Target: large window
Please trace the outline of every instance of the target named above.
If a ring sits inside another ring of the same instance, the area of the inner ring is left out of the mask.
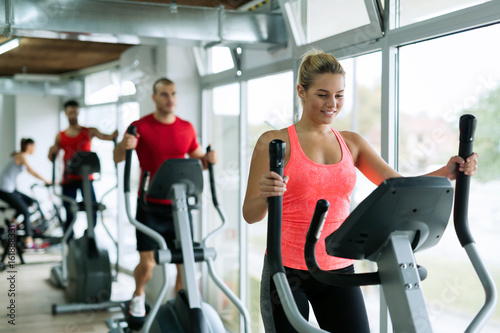
[[[250,164],[251,156],[256,143],[261,134],[269,130],[279,129],[292,125],[293,111],[293,76],[292,72],[287,72],[279,74],[272,75],[248,81],[248,97],[247,140],[245,144],[247,155],[248,166]],[[261,320],[259,299],[260,291],[260,282],[266,245],[267,233],[267,218],[262,221],[248,226],[248,256],[247,260],[248,266],[248,274],[247,283],[249,299],[249,309],[252,321],[252,333],[264,332]]]
[[[307,44],[330,37],[335,38],[338,46],[343,47],[368,41],[382,36],[380,17],[379,10],[375,1],[357,0],[352,1],[332,0],[327,1],[321,0],[281,0],[282,6],[289,22],[292,34],[297,45],[303,45]]]
[[[500,261],[495,256],[495,235],[499,234],[499,213],[496,202],[500,196],[500,176],[498,166],[500,159],[500,121],[498,109],[500,102],[500,77],[498,66],[499,51],[495,43],[500,30],[497,26],[500,8],[497,1],[462,0],[458,1],[445,0],[435,1],[353,1],[348,3],[332,1],[279,0],[294,39],[285,51],[290,51],[290,58],[280,51],[263,53],[266,61],[244,58],[242,65],[242,91],[247,109],[241,116],[241,129],[244,133],[241,149],[249,166],[254,145],[260,135],[268,130],[285,127],[292,123],[293,98],[295,91],[292,73],[275,74],[296,69],[299,56],[312,46],[337,55],[346,70],[346,88],[344,108],[332,125],[337,129],[356,131],[365,137],[369,143],[405,176],[421,175],[444,165],[458,150],[458,119],[461,114],[473,113],[478,119],[474,150],[480,154],[478,174],[472,180],[469,219],[476,242],[496,283],[500,283]],[[416,255],[419,263],[427,267],[430,276],[422,284],[434,330],[440,332],[463,332],[482,305],[484,294],[476,276],[450,225],[443,238],[437,246]],[[265,221],[247,226],[247,291],[254,332],[262,332],[258,295],[267,228]],[[379,287],[363,288],[368,311],[371,331],[379,332]],[[351,199],[352,209],[374,189],[375,185],[358,173],[357,185]],[[233,82],[234,72],[204,77],[205,85],[216,86]],[[500,312],[498,308],[482,332],[497,332],[500,327]],[[374,263],[357,264],[357,271],[376,270]],[[379,9],[392,12],[384,20],[385,26],[380,25]],[[374,28],[374,34],[368,34],[369,27]],[[383,32],[376,32],[377,23]],[[247,171],[241,178],[249,176]]]
[[[85,77],[85,104],[89,105],[93,105],[118,101],[120,91],[119,76],[115,72],[109,71],[103,71],[93,74],[91,74]],[[125,92],[129,92],[130,88],[124,87]]]
[[[398,13],[399,15],[399,26],[403,26],[435,17],[448,13],[462,9],[486,2],[491,0],[455,0],[433,1],[400,0]]]
[[[342,60],[341,63],[346,73],[345,103],[339,115],[333,122],[332,126],[340,131],[346,130],[360,133],[380,155],[381,148],[381,52],[376,52],[370,54]],[[378,331],[379,300],[380,294],[377,286],[362,287],[369,318],[370,327],[373,332]],[[356,185],[351,196],[351,210],[355,208],[366,196],[374,190],[376,186],[363,175],[360,171],[356,168]],[[356,261],[356,272],[374,271],[374,264],[367,262]]]
[[[119,265],[128,270],[133,271],[139,261],[139,255],[136,249],[136,244],[135,227],[129,221],[125,213],[124,198],[123,194],[117,192],[118,210],[118,227],[113,234],[119,239]],[[119,138],[121,139],[127,128],[131,123],[140,118],[139,103],[135,102],[129,102],[118,105],[118,110],[117,127],[119,131]],[[134,217],[136,208],[137,190],[139,187],[140,173],[140,169],[137,155],[133,152],[131,167],[131,191],[130,196],[131,210]],[[120,172],[119,185],[120,192],[123,190],[122,174]],[[123,170],[123,162],[118,170]]]
[[[381,56],[380,51],[362,56],[341,60],[341,63],[346,73],[345,103],[340,113],[333,123],[333,127],[340,131],[345,130],[354,131],[364,136],[376,151],[380,154],[381,148],[381,118],[380,114],[381,96]],[[352,209],[376,187],[357,170],[357,183],[351,199]]]
[[[210,65],[211,73],[218,73],[230,69],[234,67],[233,59],[231,54],[231,50],[229,47],[221,46],[217,46],[209,49],[208,53],[210,57]]]
[[[400,48],[400,171],[406,175],[422,174],[444,165],[450,157],[458,152],[459,118],[462,114],[471,113],[477,117],[477,128],[473,149],[480,154],[478,173],[471,181],[469,220],[478,249],[496,282],[500,282],[500,262],[497,255],[498,250],[496,237],[500,232],[500,209],[498,203],[500,196],[500,170],[498,166],[500,154],[500,119],[498,108],[500,101],[500,69],[497,65],[500,51],[495,43],[484,43],[496,39],[500,32],[500,26],[496,25]],[[437,332],[456,332],[463,331],[483,304],[484,298],[479,281],[457,239],[451,222],[442,240],[436,247],[418,254],[417,258],[430,272],[428,279],[423,285],[431,319]],[[497,332],[500,327],[500,312],[497,308],[494,317],[483,332]]]
[[[240,192],[240,147],[238,143],[240,139],[240,86],[237,82],[229,85],[213,88],[212,93],[212,111],[211,142],[218,155],[218,163],[214,166],[216,186],[218,200],[226,215],[226,227],[223,232],[214,237],[209,245],[215,248],[217,252],[217,259],[215,263],[216,270],[227,285],[238,295],[240,271],[239,262],[241,245],[239,239],[241,225]],[[234,332],[238,332],[239,312],[226,296],[225,297],[209,278],[208,301],[222,317],[226,326]],[[206,233],[210,232],[221,225],[221,220],[213,205],[209,194],[205,199],[207,207],[208,229]],[[207,182],[206,189],[210,188]],[[209,193],[208,189],[205,193]]]
[[[109,141],[104,141],[94,138],[92,141],[92,151],[96,152],[99,158],[101,170],[99,175],[93,183],[96,194],[97,200],[104,203],[107,208],[103,213],[98,215],[98,220],[96,225],[96,229],[99,240],[103,246],[109,249],[110,257],[113,263],[116,259],[116,248],[112,240],[103,228],[104,225],[115,238],[117,218],[117,204],[116,189],[117,183],[116,170],[112,159],[113,143]],[[108,134],[113,133],[116,128],[117,118],[117,110],[114,104],[88,107],[80,107],[79,120],[79,124],[86,127],[96,127],[101,133]],[[77,237],[81,236],[87,227],[87,222],[85,214],[77,214],[77,219],[74,226]],[[65,130],[68,126],[67,118],[63,112],[60,115],[61,128]],[[62,163],[58,169],[62,170]]]

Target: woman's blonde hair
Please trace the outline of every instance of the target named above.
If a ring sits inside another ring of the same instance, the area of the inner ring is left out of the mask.
[[[306,92],[319,75],[327,73],[345,75],[345,71],[337,59],[332,55],[324,52],[318,49],[311,49],[303,55],[301,64],[299,68],[297,84],[302,86]]]

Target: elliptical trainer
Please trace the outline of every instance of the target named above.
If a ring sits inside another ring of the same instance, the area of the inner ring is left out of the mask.
[[[162,266],[162,275],[163,281],[161,289],[155,302],[148,312],[140,332],[204,332],[225,333],[226,331],[218,314],[213,308],[202,300],[195,279],[195,262],[206,262],[210,277],[238,309],[244,319],[244,332],[250,332],[250,318],[247,310],[239,299],[224,283],[216,274],[213,265],[216,254],[215,249],[207,247],[207,241],[225,226],[225,216],[216,199],[215,186],[212,165],[209,169],[213,203],[222,220],[222,225],[204,238],[200,245],[193,242],[188,212],[188,198],[193,197],[197,203],[203,189],[203,179],[201,163],[199,159],[174,159],[166,160],[159,168],[148,186],[148,173],[142,178],[140,203],[147,206],[146,193],[148,198],[172,200],[176,241],[176,247],[173,251],[168,249],[164,238],[158,233],[133,218],[130,207],[130,177],[132,150],[127,150],[126,157],[124,183],[125,204],[128,217],[131,223],[139,230],[157,241],[160,248],[155,254],[156,263]],[[168,288],[167,271],[169,263],[183,264],[180,272],[184,289],[179,292],[174,299],[168,301],[162,305]],[[129,328],[123,329],[119,322],[111,332],[129,332]],[[127,133],[135,135],[135,127],[130,126]],[[128,308],[124,306],[124,313]]]
[[[94,231],[95,227],[94,212],[105,210],[104,204],[94,202],[90,195],[91,188],[89,176],[100,172],[100,163],[96,153],[92,152],[77,152],[66,166],[66,172],[82,176],[82,188],[83,202],[78,203],[70,197],[57,194],[64,201],[68,202],[73,213],[73,219],[65,230],[61,244],[62,264],[51,269],[51,280],[57,287],[64,288],[66,298],[69,304],[52,305],[52,314],[108,309],[106,308],[117,307],[120,303],[110,301],[112,282],[111,266],[107,249],[99,248]],[[77,211],[85,211],[87,218],[87,229],[82,237],[78,239],[71,239],[67,245],[69,239],[73,232],[73,227],[76,220]],[[53,170],[53,179],[55,173]]]
[[[448,222],[454,199],[455,203],[454,217],[456,233],[472,264],[483,286],[485,293],[485,303],[467,328],[465,332],[479,332],[493,313],[497,302],[497,292],[494,282],[480,257],[469,229],[467,215],[470,177],[459,172],[454,198],[450,180],[439,177],[416,177],[387,179],[355,209],[337,230],[325,239],[327,253],[334,256],[375,261],[378,267],[378,272],[354,274],[342,274],[324,271],[319,268],[315,255],[315,246],[320,236],[329,203],[322,199],[318,201],[307,236],[304,254],[309,271],[313,277],[325,283],[337,286],[381,285],[388,307],[394,332],[429,333],[432,329],[421,288],[421,282],[427,273],[416,264],[413,252],[434,246],[440,240]],[[272,278],[276,285],[280,299],[288,319],[298,332],[327,332],[310,325],[301,315],[296,305],[286,278],[281,258],[281,219],[282,197],[271,197],[269,201],[268,243],[267,248]],[[460,140],[459,155],[464,158],[471,156],[476,120],[473,115],[463,115],[460,119]],[[282,140],[273,140],[269,147],[271,170],[283,176],[285,144]]]

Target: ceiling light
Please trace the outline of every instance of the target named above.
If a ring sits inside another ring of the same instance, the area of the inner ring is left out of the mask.
[[[11,50],[19,46],[20,40],[17,38],[13,39],[12,39],[0,45],[0,54],[2,54]]]

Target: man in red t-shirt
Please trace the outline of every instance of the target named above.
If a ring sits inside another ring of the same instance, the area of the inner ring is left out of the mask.
[[[216,153],[212,151],[206,154],[198,142],[196,132],[192,124],[176,116],[174,112],[177,105],[177,101],[175,84],[170,79],[162,78],[154,82],[152,98],[156,106],[154,113],[147,115],[132,123],[137,129],[136,136],[125,134],[123,140],[115,147],[114,154],[115,164],[125,160],[125,152],[129,149],[135,149],[138,157],[141,169],[141,176],[144,171],[149,171],[152,179],[153,175],[165,160],[175,158],[183,158],[187,155],[191,158],[199,158],[206,169],[208,163],[216,164]],[[159,247],[156,241],[136,230],[137,246],[140,256],[140,261],[134,271],[136,286],[130,305],[129,312],[132,316],[141,317],[145,316],[145,300],[144,287],[151,278],[153,269],[156,264],[153,251]],[[137,206],[136,219],[162,234],[166,241],[169,248],[173,248],[175,236],[173,221],[172,205],[168,202],[160,202],[148,198],[148,211],[144,210],[138,202]],[[182,288],[180,274],[177,274],[176,293]]]
[[[77,101],[71,100],[64,104],[65,115],[67,116],[69,124],[67,129],[58,133],[56,136],[54,145],[50,147],[48,157],[53,162],[53,156],[57,156],[61,148],[64,152],[64,167],[70,161],[74,154],[79,151],[91,152],[91,140],[95,137],[102,140],[112,141],[117,137],[118,133],[117,131],[109,135],[103,134],[97,129],[92,127],[87,128],[82,126],[78,123],[79,105]],[[69,197],[76,199],[78,189],[82,192],[82,180],[81,176],[71,174],[64,172],[62,182],[62,194]],[[64,200],[64,205],[66,212],[66,217],[65,230],[74,217],[68,203]],[[91,196],[94,201],[96,200],[94,189],[91,180]],[[94,211],[94,226],[95,228],[96,214]]]

